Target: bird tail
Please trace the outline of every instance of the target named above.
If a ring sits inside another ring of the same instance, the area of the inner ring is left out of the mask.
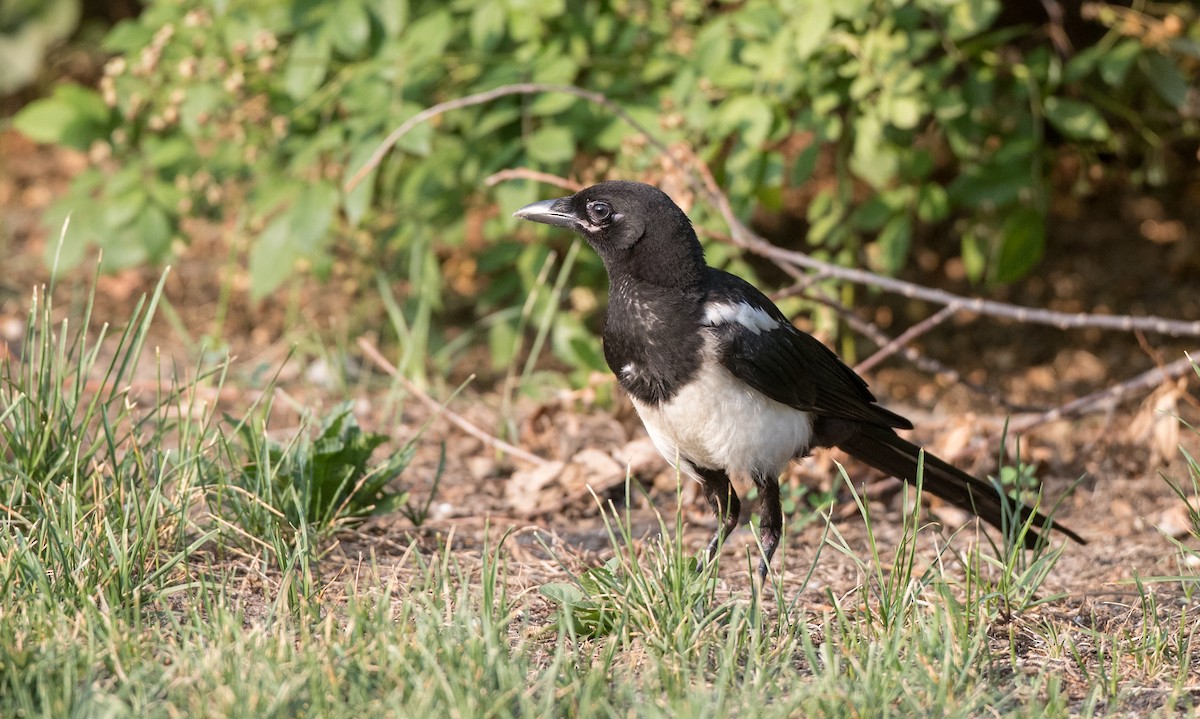
[[[1032,525],[1024,537],[1027,549],[1035,547],[1045,532],[1053,528],[1080,544],[1087,544],[1084,539],[1064,525],[1052,522],[1050,518],[1035,509],[1003,495],[993,486],[967,474],[926,451],[924,455],[923,490],[943,499],[958,507],[970,512],[1003,531],[1020,526]],[[850,455],[881,471],[910,483],[915,483],[921,448],[903,439],[889,428],[860,424],[858,432],[836,446]],[[1043,531],[1033,532],[1033,527]]]

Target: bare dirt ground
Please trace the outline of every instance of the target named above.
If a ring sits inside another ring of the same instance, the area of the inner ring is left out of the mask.
[[[599,407],[585,390],[518,407],[521,446],[551,464],[541,467],[504,457],[441,419],[433,421],[406,476],[416,498],[429,494],[443,442],[448,459],[427,523],[417,528],[399,516],[378,518],[342,535],[327,557],[331,567],[353,564],[366,556],[399,559],[415,537],[427,552],[447,543],[466,560],[479,555],[485,536],[516,528],[504,547],[514,584],[527,590],[600,562],[611,551],[592,491],[623,508],[627,465],[646,494],[635,494],[630,510],[635,533],[644,537],[659,531],[654,508],[673,518],[677,479],[653,451],[626,401]],[[1077,478],[1084,477],[1063,503],[1058,517],[1089,540],[1088,546],[1068,546],[1042,591],[1066,597],[1018,621],[1055,621],[1102,631],[1140,621],[1143,610],[1134,580],[1180,574],[1179,553],[1167,537],[1188,541],[1186,512],[1161,475],[1187,482],[1177,445],[1200,457],[1200,440],[1180,428],[1174,414],[1200,427],[1194,375],[1100,414],[1045,424],[1022,436],[1021,457],[1034,464],[1050,499],[1058,499]],[[1048,256],[1029,279],[997,293],[997,298],[1031,306],[1200,320],[1200,186],[1174,198],[1122,197],[1060,202],[1049,230]],[[919,339],[918,347],[1014,405],[1054,407],[1200,348],[1198,341],[1026,326],[965,317]],[[0,329],[0,350],[17,355],[32,287],[48,277],[43,259],[47,236],[37,218],[86,160],[77,154],[34,147],[11,132],[0,134]],[[931,377],[894,358],[868,378],[883,403],[911,417],[919,428],[914,435],[935,453],[979,474],[992,472],[1007,411],[989,398]],[[330,329],[330,317],[354,315],[366,292],[350,281],[306,285],[293,318],[281,302],[250,303],[235,277],[234,308],[219,335],[236,358],[231,385],[216,399],[232,408],[244,406],[286,356],[296,332]],[[176,321],[158,321],[152,343],[191,367],[198,337],[212,330],[220,288],[232,271],[219,230],[210,230],[182,254],[165,287]],[[802,586],[826,528],[820,519],[803,524],[795,518],[777,564],[787,592],[815,611],[856,590],[864,578],[849,560],[826,548],[807,585]],[[849,495],[836,482],[835,456],[821,455],[794,466],[784,482],[838,492],[832,511],[837,529],[865,556],[866,532]],[[298,409],[344,399],[321,380],[310,357],[291,360],[280,374],[277,428],[296,427]],[[353,393],[363,425],[407,441],[430,415],[418,402],[405,403],[402,424],[393,427],[373,399],[389,381],[367,369]],[[904,494],[895,483],[852,463],[846,468],[857,485],[868,483],[876,534],[886,546],[898,536]],[[96,312],[101,320],[123,321],[138,296],[152,287],[159,271],[139,268],[99,279]],[[967,294],[972,292],[953,263],[940,263],[932,240],[917,248],[910,278]],[[747,591],[753,534],[744,528],[727,542],[722,572],[730,593]],[[893,333],[933,311],[891,297],[864,298],[861,311],[876,321],[892,318]],[[486,388],[462,394],[451,407],[489,432],[501,425],[496,393]],[[693,487],[682,488],[688,542],[699,551],[712,532],[714,520]],[[1175,584],[1153,585],[1162,612],[1180,614],[1190,602]],[[61,308],[79,302],[91,269],[74,272],[59,285]],[[927,517],[953,530],[967,518],[935,503]],[[932,562],[936,541],[932,532],[921,535],[923,554]],[[960,551],[979,536],[972,524],[954,542]],[[1028,661],[1051,661],[1047,648],[1030,645]]]

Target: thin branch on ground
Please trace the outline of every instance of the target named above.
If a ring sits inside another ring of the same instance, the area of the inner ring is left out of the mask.
[[[458,428],[497,450],[507,453],[515,457],[539,466],[546,464],[546,460],[502,440],[484,431],[447,407],[432,398],[391,364],[374,345],[365,338],[359,337],[358,346],[371,361],[384,372],[401,382],[407,390],[433,411],[444,416]]]
[[[985,386],[970,381],[959,372],[922,353],[916,348],[910,345],[898,348],[900,354],[920,370],[927,373],[964,387],[970,391],[985,397],[992,403],[1009,411],[1032,411],[1028,408],[1012,404],[1009,399]],[[851,329],[866,337],[881,348],[892,344],[893,339],[874,324],[860,317],[846,306],[824,293],[811,291],[808,295],[812,300],[832,308],[849,325]],[[854,369],[861,372],[860,365],[855,365]]]
[[[956,313],[955,307],[946,306],[937,312],[911,327],[880,348],[873,354],[855,366],[855,370],[861,373],[868,372],[887,358],[906,347],[917,338],[937,327]]]
[[[1149,370],[1123,382],[1077,399],[1043,413],[1030,417],[1019,418],[1009,424],[1011,431],[1022,432],[1044,424],[1100,409],[1113,407],[1133,395],[1155,387],[1166,381],[1179,378],[1192,370],[1192,355],[1160,367]]]

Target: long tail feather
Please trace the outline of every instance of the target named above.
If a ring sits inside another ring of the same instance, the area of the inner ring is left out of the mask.
[[[967,474],[926,451],[924,458],[923,489],[977,516],[1003,531],[1008,523],[1016,522],[1022,524],[1031,521],[1032,526],[1044,531],[1050,529],[1057,530],[1079,544],[1087,544],[1083,538],[1062,524],[1052,523],[1047,516],[1028,506],[1001,496],[993,486]],[[837,446],[852,456],[877,469],[910,483],[915,482],[921,448],[901,438],[892,429],[862,424],[859,431]],[[1031,548],[1038,543],[1040,535],[1031,529],[1025,537],[1025,545]]]

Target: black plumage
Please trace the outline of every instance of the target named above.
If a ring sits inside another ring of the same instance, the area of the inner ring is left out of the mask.
[[[782,526],[778,478],[789,462],[819,447],[836,447],[878,469],[909,482],[915,481],[920,448],[898,436],[894,430],[913,428],[907,419],[878,405],[865,381],[815,338],[795,328],[770,300],[747,281],[708,265],[687,215],[662,191],[639,182],[604,182],[564,198],[534,203],[513,213],[516,217],[570,229],[581,234],[602,258],[609,277],[610,293],[602,341],[606,360],[633,401],[652,439],[668,461],[700,483],[721,524],[709,552],[737,525],[740,503],[730,478],[755,482],[761,494],[761,540],[764,556],[758,570],[764,576],[779,539]],[[1015,502],[1006,515],[1005,501],[994,488],[926,452],[923,479],[925,489],[1001,528],[1008,521],[1033,523],[1026,542],[1032,547],[1051,524],[1047,516]],[[1083,544],[1080,536],[1058,523],[1052,527]]]

